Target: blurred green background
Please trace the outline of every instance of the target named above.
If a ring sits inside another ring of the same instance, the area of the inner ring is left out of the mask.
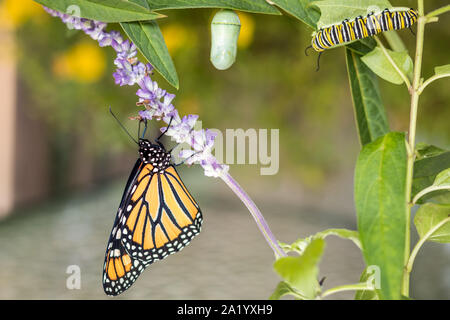
[[[100,280],[104,249],[126,178],[136,156],[135,146],[108,113],[109,105],[132,132],[137,132],[137,123],[126,119],[137,114],[135,87],[116,87],[112,78],[114,50],[102,47],[81,32],[67,29],[59,19],[51,17],[31,0],[2,0],[0,8],[2,42],[8,40],[14,51],[11,61],[17,72],[17,103],[21,110],[17,117],[16,139],[23,151],[15,152],[17,165],[13,188],[19,200],[22,187],[32,182],[23,169],[33,158],[22,156],[33,142],[26,135],[30,123],[39,128],[32,132],[43,137],[38,147],[44,154],[45,192],[21,201],[15,200],[7,218],[0,222],[0,298],[103,298]],[[280,129],[280,171],[271,177],[259,175],[260,165],[231,165],[231,173],[245,188],[262,210],[280,241],[289,242],[325,228],[336,227],[356,228],[352,197],[353,169],[360,146],[357,139],[343,49],[328,50],[322,57],[320,72],[315,72],[317,54],[304,55],[304,50],[310,43],[312,30],[291,17],[239,13],[242,24],[237,61],[231,69],[219,72],[210,64],[210,22],[215,9],[166,11],[167,18],[159,22],[180,79],[180,90],[173,89],[158,75],[153,76],[160,86],[177,95],[174,103],[181,115],[198,113],[204,128]],[[185,251],[151,267],[142,277],[123,298],[225,298],[267,298],[279,280],[271,269],[271,253],[242,204],[217,179],[204,177],[200,168],[182,168],[182,175],[201,205],[206,218],[204,232]],[[450,95],[448,80],[434,82],[421,97],[417,140],[445,148],[450,147]],[[413,278],[413,298],[450,298],[450,277],[445,275],[450,253],[445,246],[428,245],[418,258]],[[350,244],[337,239],[326,252],[321,271],[328,277],[325,286],[357,282],[362,271],[362,258]],[[425,77],[432,75],[434,66],[449,64],[450,20],[447,14],[439,22],[427,25],[423,68]],[[409,96],[404,87],[379,80],[392,131],[407,131],[409,120]],[[81,264],[86,285],[75,292],[65,289],[65,267],[70,264]],[[407,29],[399,33],[412,54],[415,38]],[[190,263],[204,272],[190,274],[188,279],[183,278],[184,267]],[[447,0],[426,2],[426,11],[448,4]],[[416,1],[391,1],[393,5],[415,7]],[[26,254],[40,256],[35,260],[29,260]],[[118,25],[110,24],[109,29],[119,29]],[[155,135],[159,123],[153,122]],[[349,298],[348,293],[336,297]],[[152,284],[155,274],[158,281]]]

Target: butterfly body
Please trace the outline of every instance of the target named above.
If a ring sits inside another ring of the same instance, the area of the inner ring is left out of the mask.
[[[201,231],[202,217],[200,208],[186,188],[171,161],[171,155],[157,139],[158,144],[154,144],[146,139],[139,139],[139,157],[129,177],[116,217],[107,246],[103,271],[103,284],[106,295],[117,295],[129,288],[148,265],[183,249]]]
[[[163,146],[158,144],[152,144],[149,140],[145,139],[139,139],[139,153],[141,161],[146,164],[151,164],[153,167],[153,173],[164,170],[170,166],[171,160],[171,154],[165,150]]]

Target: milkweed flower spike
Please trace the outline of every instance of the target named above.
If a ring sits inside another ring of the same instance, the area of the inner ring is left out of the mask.
[[[153,68],[150,64],[144,64],[137,59],[137,48],[131,41],[125,40],[119,32],[115,31],[105,32],[106,23],[75,17],[44,7],[47,12],[54,17],[58,17],[65,23],[75,29],[81,30],[97,41],[101,47],[111,46],[116,52],[117,56],[114,62],[117,68],[113,75],[116,83],[121,86],[138,84],[140,88],[136,92],[138,99],[137,105],[145,107],[145,110],[141,110],[135,119],[146,120],[162,120],[171,126],[169,127],[162,127],[161,131],[178,143],[186,143],[193,149],[189,150],[182,150],[179,155],[187,164],[199,164],[204,170],[205,175],[211,177],[219,177],[230,187],[246,206],[249,210],[262,233],[277,257],[286,256],[286,254],[279,246],[276,239],[270,230],[262,214],[251,199],[228,172],[230,167],[221,163],[212,155],[216,133],[209,129],[193,130],[198,119],[198,115],[186,115],[181,118],[172,102],[175,96],[158,86],[157,82],[150,79]]]

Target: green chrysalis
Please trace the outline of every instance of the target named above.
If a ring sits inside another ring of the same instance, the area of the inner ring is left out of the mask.
[[[235,61],[237,53],[237,43],[241,25],[238,15],[233,10],[222,10],[216,13],[211,23],[211,50],[210,59],[215,68],[221,70],[225,70],[232,66]]]

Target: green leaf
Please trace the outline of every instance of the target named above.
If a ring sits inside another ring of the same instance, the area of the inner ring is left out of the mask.
[[[424,143],[417,143],[416,146],[415,155],[416,153],[416,160],[420,160],[426,158],[434,156],[436,156],[445,152],[443,149],[433,145],[429,145]]]
[[[381,269],[381,299],[399,299],[402,283],[404,256],[407,206],[406,191],[406,169],[407,157],[405,137],[404,133],[391,132],[369,144],[363,147],[357,161],[355,176],[355,199],[358,222],[358,228],[363,249],[363,252],[367,266],[376,265]]]
[[[404,82],[402,78],[383,52],[383,51],[380,47],[376,47],[375,49],[361,58],[364,63],[377,75],[385,80],[395,84],[401,84]],[[393,51],[386,49],[394,62],[401,71],[410,79],[412,78],[413,70],[413,62],[407,51],[399,52]]]
[[[269,298],[269,300],[278,300],[282,297],[287,295],[291,295],[300,300],[306,300],[306,298],[297,292],[287,283],[283,281],[281,281],[277,286],[273,293]]]
[[[440,195],[449,191],[450,191],[450,168],[448,168],[437,175],[432,185],[424,189],[419,192],[415,196],[413,200],[413,203],[415,203],[420,199],[426,195],[428,198],[432,198],[433,196]]]
[[[287,253],[291,252],[295,252],[299,254],[299,255],[303,254],[304,251],[311,241],[313,237],[309,237],[304,239],[299,239],[292,243],[293,244],[288,244],[281,242],[279,242],[280,247]]]
[[[449,204],[450,206],[450,192],[442,192],[442,193],[435,195],[434,194],[432,199],[434,203],[445,204]]]
[[[129,1],[137,4],[150,10],[150,8],[146,0],[127,0]]]
[[[121,23],[122,28],[128,36],[141,52],[144,56],[163,77],[173,86],[178,89],[179,87],[179,82],[175,67],[172,60],[157,22],[150,22],[146,23],[140,22],[130,22],[128,23]]]
[[[356,231],[345,229],[328,229],[317,233],[312,237],[316,238],[320,238],[325,239],[327,236],[332,235],[337,236],[341,238],[350,240],[354,242],[356,246],[357,246],[361,249],[362,248],[359,237],[359,233]]]
[[[295,252],[302,255],[304,251],[311,242],[316,239],[324,239],[328,236],[332,235],[337,236],[341,238],[351,240],[361,249],[361,245],[358,232],[356,231],[345,229],[328,229],[323,231],[322,231],[315,234],[306,238],[301,238],[297,240],[290,245],[285,243],[279,242],[279,244],[284,251],[288,253],[291,252]]]
[[[318,21],[320,14],[311,4],[312,0],[271,0],[273,3],[294,17],[298,19],[306,24],[312,28],[316,29],[316,22]]]
[[[317,24],[318,29],[339,23],[346,19],[351,19],[360,15],[365,17],[368,13],[368,7],[377,8],[381,11],[387,8],[392,8],[392,5],[386,0],[373,0],[369,1],[365,0],[348,0],[344,1],[340,0],[325,0],[321,1],[314,1],[313,4],[319,8],[321,12],[321,16]]]
[[[346,49],[347,48],[355,53],[359,55],[364,55],[368,53],[373,50],[376,46],[377,45],[376,41],[372,38],[364,38],[360,40],[359,41],[350,43],[346,45]]]
[[[448,65],[438,66],[440,67],[435,67],[435,75],[441,75],[450,76],[450,64],[446,64]]]
[[[280,12],[273,6],[264,0],[146,0],[152,10],[177,9],[204,8],[220,8],[238,10],[257,13],[274,14],[280,14]]]
[[[355,295],[355,300],[379,300],[379,298],[378,294],[376,290],[358,290]],[[370,285],[374,286],[373,279],[374,275],[373,274],[367,267],[363,272],[360,278],[360,283],[364,283],[368,281],[371,281]]]
[[[420,159],[415,161],[414,166],[414,170],[412,190],[412,196],[414,197],[421,191],[432,185],[437,175],[444,170],[450,167],[450,151],[444,152],[439,153],[437,149],[432,149],[435,151],[431,152],[429,149]],[[422,203],[433,195],[426,195],[419,199],[418,203]]]
[[[450,243],[450,223],[449,219],[450,213],[450,205],[444,205],[432,203],[426,203],[419,208],[416,214],[414,219],[414,223],[418,232],[420,237],[422,238],[426,237],[428,241],[436,242],[441,243]],[[438,228],[438,224],[442,224],[442,226]],[[445,223],[444,220],[448,220]]]
[[[433,184],[433,186],[448,187],[450,187],[450,168],[448,168],[437,175],[435,180]]]
[[[38,3],[55,10],[65,13],[74,13],[70,10],[71,6],[79,6],[79,17],[110,23],[134,21],[152,20],[163,17],[163,15],[153,12],[135,3],[124,0],[34,0]]]
[[[425,158],[415,161],[414,170],[414,178],[424,177],[429,176],[435,176],[442,171],[450,167],[450,150],[433,156],[428,156]],[[433,180],[434,182],[434,177]]]
[[[378,80],[376,76],[361,60],[360,56],[346,48],[346,55],[348,75],[349,79],[353,102],[356,123],[359,139],[362,146],[373,141],[379,137],[385,135],[389,130],[386,113],[382,102],[378,85]]]
[[[314,299],[320,290],[320,286],[317,279],[318,275],[318,264],[323,253],[325,242],[323,239],[315,239],[307,246],[302,255],[297,257],[289,256],[280,258],[274,262],[274,270],[281,276],[288,285],[307,299]]]

